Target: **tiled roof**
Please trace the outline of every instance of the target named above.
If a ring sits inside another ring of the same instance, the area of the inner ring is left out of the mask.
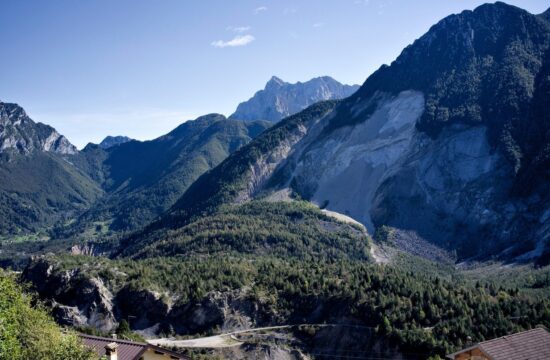
[[[483,342],[479,344],[481,350],[495,360],[505,359],[508,360],[550,360],[550,333],[541,327],[530,330],[514,334]]]
[[[114,342],[118,344],[117,351],[117,356],[119,360],[136,360],[147,350],[148,344],[136,342],[115,339],[100,337],[92,336],[90,335],[80,334],[81,339],[85,345],[93,349],[100,357],[105,355],[105,347],[109,344]]]
[[[536,328],[531,330],[521,332],[482,342],[463,350],[448,355],[449,358],[454,358],[454,356],[477,348],[493,360],[550,360],[550,334],[545,328]]]
[[[105,348],[108,344],[115,343],[118,345],[116,349],[118,360],[137,360],[149,349],[154,351],[163,353],[170,356],[170,359],[176,359],[187,360],[188,357],[160,347],[145,343],[124,340],[101,337],[93,336],[85,334],[79,334],[80,337],[85,345],[93,349],[100,357],[105,355]]]

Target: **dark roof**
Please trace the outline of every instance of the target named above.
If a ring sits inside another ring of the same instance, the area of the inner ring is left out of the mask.
[[[493,360],[546,360],[550,359],[550,334],[545,328],[536,328],[534,329],[482,342],[476,345],[450,355],[451,356],[477,348],[479,349]]]
[[[119,360],[136,360],[148,349],[148,344],[123,340],[108,338],[92,336],[91,335],[79,334],[84,344],[94,350],[100,357],[105,355],[105,347],[109,344],[114,342],[118,344],[117,351],[117,356]]]
[[[79,334],[80,337],[85,345],[93,349],[100,357],[105,355],[105,347],[109,344],[114,342],[118,345],[117,350],[117,354],[118,360],[137,360],[149,349],[169,355],[172,359],[185,360],[189,359],[185,356],[169,350],[146,343],[95,336],[84,334]]]

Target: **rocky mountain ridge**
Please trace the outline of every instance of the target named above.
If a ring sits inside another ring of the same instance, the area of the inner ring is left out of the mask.
[[[286,117],[294,114],[317,102],[327,100],[337,100],[349,96],[360,87],[357,85],[343,85],[329,76],[317,77],[305,82],[298,82],[294,84],[287,83],[274,75],[267,83],[264,89],[257,92],[252,98],[245,102],[239,104],[236,110],[229,118],[248,121],[253,120],[265,120],[276,122]]]
[[[65,155],[78,153],[76,147],[69,142],[64,136],[59,134],[55,129],[47,125],[40,123],[36,123],[30,119],[22,108],[16,104],[6,103],[0,102],[0,151],[4,152],[8,150],[14,151],[21,154],[28,154],[34,151],[45,151]]]

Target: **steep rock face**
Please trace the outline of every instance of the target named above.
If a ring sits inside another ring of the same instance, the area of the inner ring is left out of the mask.
[[[421,93],[410,91],[379,101],[378,107],[368,119],[353,126],[341,128],[327,135],[303,140],[278,171],[289,175],[281,177],[286,181],[273,189],[279,192],[281,187],[289,186],[300,195],[330,210],[345,214],[362,222],[373,233],[376,226],[387,225],[416,231],[420,236],[446,248],[455,249],[463,256],[474,256],[485,253],[501,253],[505,251],[516,256],[535,247],[533,242],[514,243],[515,238],[534,230],[527,230],[529,224],[543,216],[544,203],[535,199],[510,199],[513,169],[502,153],[493,151],[489,144],[486,127],[458,125],[446,128],[435,141],[414,127],[424,110],[424,98]],[[495,240],[490,243],[478,243],[475,239],[481,234]],[[312,129],[309,134],[317,133]]]
[[[402,160],[410,145],[415,128],[415,122],[421,116],[424,109],[424,98],[421,93],[409,91],[392,98],[386,95],[380,95],[378,108],[369,118],[355,126],[338,129],[327,136],[320,136],[320,130],[312,129],[285,164],[286,169],[278,170],[288,172],[292,175],[286,177],[287,187],[292,183],[293,188],[303,196],[331,210],[350,216],[366,225],[371,234],[373,229],[370,213],[375,191],[385,179],[401,165]],[[356,108],[352,108],[352,112],[360,113],[362,104],[358,104]]]
[[[41,297],[50,300],[53,308],[53,312],[59,322],[63,324],[76,326],[83,325],[88,325],[103,331],[109,331],[116,327],[117,323],[113,310],[113,295],[107,287],[101,278],[90,277],[86,275],[86,271],[64,271],[55,264],[50,262],[43,258],[34,259],[21,276],[25,281],[30,282]]]
[[[216,291],[207,294],[200,300],[193,299],[183,302],[167,293],[159,293],[149,289],[135,287],[130,283],[119,285],[99,275],[91,275],[86,267],[65,270],[58,261],[45,257],[33,258],[23,272],[21,277],[23,281],[30,283],[41,298],[47,300],[57,321],[63,325],[78,326],[89,326],[104,331],[113,331],[122,319],[129,319],[133,329],[140,330],[152,335],[162,332],[166,333],[189,334],[202,333],[217,327],[226,332],[250,328],[271,323],[275,316],[266,304],[249,298],[246,290]],[[127,275],[118,273],[123,278]]]
[[[252,328],[272,323],[275,316],[266,305],[261,302],[248,298],[246,290],[242,290],[223,291],[225,292],[215,291],[210,293],[201,301],[193,301],[186,303],[176,305],[172,310],[168,316],[168,322],[172,325],[175,332],[179,334],[191,334],[204,332],[218,326],[223,333]]]
[[[229,117],[233,119],[244,120],[267,120],[276,122],[286,117],[294,114],[319,101],[328,100],[335,100],[344,98],[350,95],[358,89],[359,85],[344,85],[327,76],[315,78],[303,83],[290,84],[274,76],[268,82],[263,90],[258,91],[251,99],[238,105],[237,110]]]
[[[52,152],[60,154],[73,154],[77,153],[76,147],[69,142],[65,137],[61,135],[53,128],[47,125],[40,123],[36,123],[30,119],[22,108],[16,104],[13,104],[0,102],[0,152],[4,152],[8,150],[12,150],[21,154],[28,154],[34,151],[43,151]]]
[[[550,43],[550,24],[544,17],[531,14],[524,10],[501,2],[479,6],[473,11],[467,11],[446,17],[431,28],[426,34],[404,49],[398,58],[389,66],[384,65],[368,79],[356,95],[364,100],[380,90],[395,93],[409,89],[415,89],[423,92],[426,99],[426,108],[418,124],[419,129],[434,137],[446,127],[454,123],[483,124],[488,127],[488,137],[492,147],[498,147],[513,164],[516,172],[528,161],[529,147],[540,147],[542,143],[527,135],[526,128],[539,128],[541,122],[528,116],[539,77],[546,61],[545,55]]]
[[[421,92],[405,91],[396,96],[376,94],[378,106],[364,121],[326,133],[321,128],[327,123],[320,122],[314,125],[274,172],[272,181],[262,181],[269,186],[254,190],[254,194],[293,192],[327,209],[347,215],[363,223],[372,234],[379,225],[390,225],[400,229],[411,230],[419,236],[447,249],[456,250],[461,258],[491,254],[532,260],[541,258],[547,250],[549,220],[544,214],[548,200],[544,193],[522,198],[511,197],[514,169],[503,153],[490,146],[487,126],[457,124],[444,129],[435,140],[414,127],[424,112],[424,96]],[[352,107],[352,112],[360,113],[362,109]],[[492,240],[480,242],[480,237]]]

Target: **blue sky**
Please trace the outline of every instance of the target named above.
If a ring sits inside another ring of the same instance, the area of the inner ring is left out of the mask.
[[[447,15],[474,8],[484,2],[473,0],[306,0],[301,1],[275,0],[164,0],[160,1],[130,0],[28,0],[22,1],[0,0],[0,33],[3,39],[0,60],[0,101],[20,103],[34,120],[52,125],[79,147],[90,141],[97,142],[107,135],[126,135],[139,139],[150,139],[165,133],[184,121],[206,113],[217,112],[229,115],[240,102],[249,98],[274,74],[289,82],[304,81],[316,76],[329,75],[344,83],[361,83],[382,64],[391,62],[405,47],[428,30],[430,26]],[[534,13],[540,13],[550,6],[547,0],[507,1]]]

